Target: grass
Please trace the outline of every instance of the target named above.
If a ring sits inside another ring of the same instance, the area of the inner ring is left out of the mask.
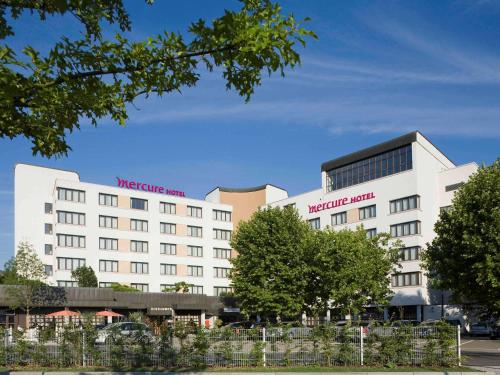
[[[63,371],[68,372],[90,372],[94,371],[125,372],[176,372],[180,373],[187,372],[273,372],[330,372],[332,373],[341,372],[430,372],[434,371],[441,372],[465,372],[478,371],[467,367],[459,367],[449,368],[439,367],[435,368],[429,367],[398,367],[394,368],[376,367],[343,367],[340,366],[336,367],[264,367],[242,368],[152,368],[148,367],[138,368],[117,368],[95,367],[62,368],[48,367],[26,367],[0,368],[0,372],[30,371],[45,372]]]

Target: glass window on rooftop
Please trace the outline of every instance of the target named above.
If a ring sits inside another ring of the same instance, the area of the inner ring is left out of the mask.
[[[327,190],[328,192],[344,188],[397,173],[412,169],[412,145],[410,144],[405,146],[343,166],[327,171]]]

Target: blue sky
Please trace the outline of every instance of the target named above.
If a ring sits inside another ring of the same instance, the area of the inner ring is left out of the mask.
[[[140,101],[130,111],[130,120],[124,128],[105,120],[96,128],[87,126],[67,137],[73,149],[65,159],[47,159],[32,156],[29,141],[0,139],[0,264],[13,255],[13,166],[19,161],[79,171],[83,181],[114,185],[116,176],[135,178],[185,191],[189,197],[201,198],[215,186],[241,187],[272,183],[287,189],[291,195],[320,187],[320,164],[325,161],[414,130],[419,130],[427,136],[457,164],[473,161],[490,164],[500,153],[500,2],[495,0],[417,1],[308,1],[294,0],[283,2],[286,12],[293,12],[297,18],[312,17],[309,27],[318,34],[319,40],[310,42],[301,52],[303,65],[283,78],[277,76],[265,79],[249,103],[226,89],[219,73],[204,74],[198,86],[182,93]],[[238,5],[237,1],[217,1],[189,0],[178,2],[159,0],[151,8],[136,0],[126,1],[133,23],[133,38],[141,39],[164,30],[184,31],[190,22],[199,18],[211,19]],[[71,19],[51,19],[44,25],[27,15],[15,23],[16,37],[8,41],[18,48],[28,43],[43,50],[61,35],[75,36],[80,30]]]

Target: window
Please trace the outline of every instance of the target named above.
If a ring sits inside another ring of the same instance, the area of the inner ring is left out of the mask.
[[[231,240],[231,231],[229,230],[217,229],[213,229],[214,237],[214,239],[223,240]]]
[[[68,270],[72,271],[80,267],[84,267],[86,264],[85,259],[79,258],[73,258],[57,257],[58,270]]]
[[[49,223],[45,223],[44,228],[45,235],[46,234],[52,234],[53,232],[53,225]]]
[[[347,222],[347,215],[346,211],[342,212],[341,212],[334,214],[331,215],[332,222],[332,226],[334,226],[344,224]]]
[[[203,286],[197,285],[191,285],[189,288],[189,294],[203,294]]]
[[[118,261],[108,260],[100,260],[99,263],[99,271],[102,272],[118,272]]]
[[[44,206],[44,210],[45,214],[52,214],[53,210],[53,206],[52,203],[45,203]]]
[[[57,234],[57,242],[58,246],[63,247],[81,248],[85,248],[85,236],[72,235],[62,234]]]
[[[187,235],[191,237],[202,237],[202,227],[194,226],[189,226],[188,224],[187,229]]]
[[[114,283],[110,282],[99,282],[99,288],[111,288]]]
[[[399,253],[400,261],[412,261],[417,260],[419,259],[420,251],[421,248],[418,246],[416,246],[412,247],[400,248]]]
[[[78,283],[75,281],[66,281],[58,280],[57,283],[58,287],[65,287],[69,288],[74,287],[78,287]]]
[[[187,248],[188,252],[188,256],[199,257],[203,257],[203,248],[200,246],[192,246],[188,245]]]
[[[149,272],[149,270],[148,263],[142,262],[131,262],[131,273],[142,274],[148,274]]]
[[[396,213],[420,208],[420,197],[417,195],[407,197],[398,199],[390,201],[390,213]]]
[[[203,267],[201,266],[195,266],[189,265],[188,264],[187,269],[188,276],[199,277],[203,277]]]
[[[171,214],[176,214],[176,204],[164,202],[160,202],[160,213]]]
[[[411,272],[407,273],[400,273],[392,275],[392,281],[391,283],[392,287],[413,286],[421,285],[421,273],[419,272]]]
[[[309,224],[312,229],[319,230],[320,228],[320,218],[316,218],[308,220]]]
[[[168,223],[160,223],[160,232],[166,234],[176,234],[176,224]]]
[[[213,219],[215,220],[229,222],[231,221],[231,212],[228,211],[216,210],[214,208],[213,213]]]
[[[100,215],[99,218],[99,227],[104,228],[112,228],[116,229],[118,226],[118,218],[116,217],[106,216]]]
[[[45,255],[52,255],[53,253],[53,245],[51,244],[45,244]]]
[[[372,205],[370,206],[359,208],[359,220],[363,220],[376,217],[376,205]]]
[[[445,188],[445,191],[448,192],[459,189],[464,183],[465,182],[460,182],[455,184],[449,185],[448,184]]]
[[[44,271],[47,276],[52,276],[53,274],[53,266],[51,265],[44,265]]]
[[[187,206],[187,216],[192,217],[198,218],[202,218],[202,208],[200,207],[191,206]]]
[[[113,238],[106,238],[100,237],[99,240],[99,249],[104,250],[117,250],[118,246],[118,240]]]
[[[71,212],[61,211],[57,211],[57,217],[58,223],[62,224],[81,225],[85,225],[85,214],[83,213]]]
[[[399,237],[413,235],[420,234],[420,221],[411,221],[413,222],[408,222],[399,224],[391,225],[390,228],[390,233],[392,237]]]
[[[231,287],[215,286],[214,289],[214,295],[216,296],[220,296],[224,294],[228,295],[226,294],[232,293],[232,289]]]
[[[217,278],[228,278],[229,276],[229,274],[230,268],[214,267],[214,277]]]
[[[148,221],[144,220],[132,219],[130,221],[130,229],[134,231],[138,231],[147,232],[148,230]]]
[[[148,201],[144,199],[134,198],[130,198],[130,208],[135,209],[143,210],[147,211],[148,209]]]
[[[99,205],[112,206],[116,207],[118,202],[118,196],[109,194],[99,193]]]
[[[285,209],[294,209],[296,208],[296,204],[295,203],[292,203],[288,204],[282,207]]]
[[[412,169],[412,145],[410,144],[405,146],[346,165],[327,171],[327,192],[329,192],[383,177],[386,176]]]
[[[142,241],[132,240],[130,243],[130,251],[132,252],[136,252],[147,253],[148,251],[148,242],[146,241]]]
[[[372,239],[373,238],[377,235],[377,231],[376,228],[372,228],[370,229],[366,229],[366,234],[368,239]]]
[[[176,255],[176,244],[168,243],[160,243],[160,254],[171,255]]]
[[[231,257],[231,249],[217,248],[213,248],[214,254],[214,258],[223,259],[230,259]]]
[[[85,191],[71,189],[63,188],[57,188],[58,196],[58,200],[72,201],[75,202],[81,203],[85,203]]]
[[[160,264],[160,274],[163,275],[177,275],[177,266],[174,264]]]
[[[148,292],[149,290],[149,286],[148,284],[136,283],[131,283],[131,287],[136,289],[142,292]]]

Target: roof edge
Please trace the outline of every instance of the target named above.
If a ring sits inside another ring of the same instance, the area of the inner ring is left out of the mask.
[[[207,196],[214,191],[218,189],[222,192],[238,193],[242,193],[253,192],[266,189],[269,186],[282,190],[286,192],[288,191],[284,189],[275,185],[267,183],[267,184],[262,185],[253,187],[241,188],[234,188],[218,186],[214,188],[205,195],[206,196]]]

